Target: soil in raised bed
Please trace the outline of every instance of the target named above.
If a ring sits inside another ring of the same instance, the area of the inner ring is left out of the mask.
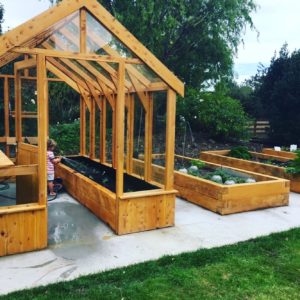
[[[281,161],[273,159],[266,159],[253,156],[252,157],[252,158],[248,160],[251,161],[257,162],[274,166],[283,167],[283,168],[290,167],[292,160],[285,161]],[[227,155],[230,157],[232,156]],[[233,158],[235,158],[234,156]]]
[[[186,169],[188,172],[188,174],[197,177],[205,179],[212,181],[215,181],[211,179],[213,175],[220,175],[225,183],[226,180],[233,180],[238,184],[245,183],[247,179],[255,179],[248,175],[248,174],[236,171],[225,167],[214,168],[206,165],[198,169],[197,171],[193,172],[190,171],[190,167],[192,166],[192,161],[183,158],[177,157],[175,157],[175,161],[174,168],[177,172],[181,169]],[[166,160],[162,159],[155,159],[154,161],[153,159],[153,164],[158,164],[156,165],[164,166]],[[217,182],[217,183],[222,184],[221,182]]]
[[[85,157],[79,156],[77,157],[71,157],[63,158],[62,161],[63,164],[71,168],[77,172],[85,176],[104,187],[115,193],[116,191],[116,170],[111,167],[102,164]],[[159,187],[155,186],[133,176],[124,173],[124,192],[133,192],[158,189]]]

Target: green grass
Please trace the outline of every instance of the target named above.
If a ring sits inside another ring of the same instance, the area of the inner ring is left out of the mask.
[[[200,299],[300,299],[300,229],[294,229],[287,232],[276,234],[237,244],[213,249],[204,249],[191,253],[187,253],[176,256],[168,256],[161,259],[93,275],[82,277],[73,281],[55,284],[44,287],[13,293],[1,299],[102,299]]]

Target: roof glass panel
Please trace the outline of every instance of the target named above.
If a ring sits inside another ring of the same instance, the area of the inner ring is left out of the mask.
[[[108,55],[121,57],[128,58],[135,58],[136,56],[118,39],[113,35],[102,25],[94,18],[91,14],[87,13],[87,41],[88,51],[100,55]]]
[[[79,18],[79,11],[69,16],[53,26],[51,28],[52,33],[46,39],[43,44],[50,44],[53,49],[56,50],[64,51],[79,52],[80,48],[80,41]],[[45,47],[41,45],[40,47]]]

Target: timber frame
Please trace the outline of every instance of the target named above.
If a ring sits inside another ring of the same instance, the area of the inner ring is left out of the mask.
[[[10,207],[0,207],[0,256],[40,249],[47,247],[47,190],[46,157],[49,121],[48,102],[48,82],[63,82],[80,94],[80,155],[108,165],[106,154],[106,122],[108,105],[112,111],[112,160],[111,167],[116,170],[116,193],[103,192],[103,187],[99,187],[98,196],[93,204],[85,203],[83,199],[78,199],[113,228],[117,234],[121,234],[170,226],[174,225],[175,190],[173,188],[176,103],[176,94],[184,96],[184,84],[128,31],[95,0],[64,0],[59,4],[0,37],[0,68],[9,64],[14,64],[14,74],[0,74],[4,89],[4,136],[0,138],[0,143],[4,143],[6,155],[10,156],[10,144],[16,144],[17,150],[16,165],[7,167],[0,175],[12,174],[22,188],[17,188],[17,205]],[[135,176],[133,155],[134,149],[133,135],[135,100],[138,98],[145,112],[145,151],[144,155],[145,171],[143,179],[153,184],[152,172],[153,97],[157,91],[166,94],[166,129],[165,172],[164,181],[157,190],[128,193],[124,193],[124,172]],[[22,80],[31,80],[37,83],[37,113],[22,111]],[[38,125],[38,136],[32,145],[25,142],[22,132],[22,122],[23,118],[36,118]],[[96,137],[95,118],[96,112],[100,112],[100,135],[99,156],[96,155]],[[14,111],[10,111],[10,80],[14,85]],[[109,201],[108,206],[113,207],[109,213],[100,212],[106,194]],[[65,174],[65,179],[73,176],[72,170],[67,170],[61,167],[59,172]],[[15,135],[11,131],[11,117],[15,119]],[[32,69],[37,72],[35,76],[30,75]],[[89,126],[89,137],[85,135]],[[90,121],[87,126],[87,113]],[[127,130],[125,144],[125,127]]]

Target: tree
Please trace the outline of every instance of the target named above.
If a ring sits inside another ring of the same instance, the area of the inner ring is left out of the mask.
[[[4,8],[2,4],[0,2],[0,36],[2,33],[2,24],[4,20]]]
[[[270,134],[274,142],[280,144],[300,143],[300,124],[299,120],[300,112],[300,49],[290,54],[288,50],[287,43],[281,49],[277,58],[276,54],[272,59],[269,68],[267,68],[265,73],[260,76],[259,80],[260,84],[257,88],[256,95],[262,103],[266,114],[270,122],[271,129]]]
[[[109,11],[151,51],[188,85],[198,89],[202,87],[208,81],[216,82],[225,77],[232,75],[233,57],[242,38],[243,29],[248,25],[254,29],[250,13],[256,10],[256,6],[253,0],[138,0],[98,0]],[[50,0],[53,4],[54,0]]]

